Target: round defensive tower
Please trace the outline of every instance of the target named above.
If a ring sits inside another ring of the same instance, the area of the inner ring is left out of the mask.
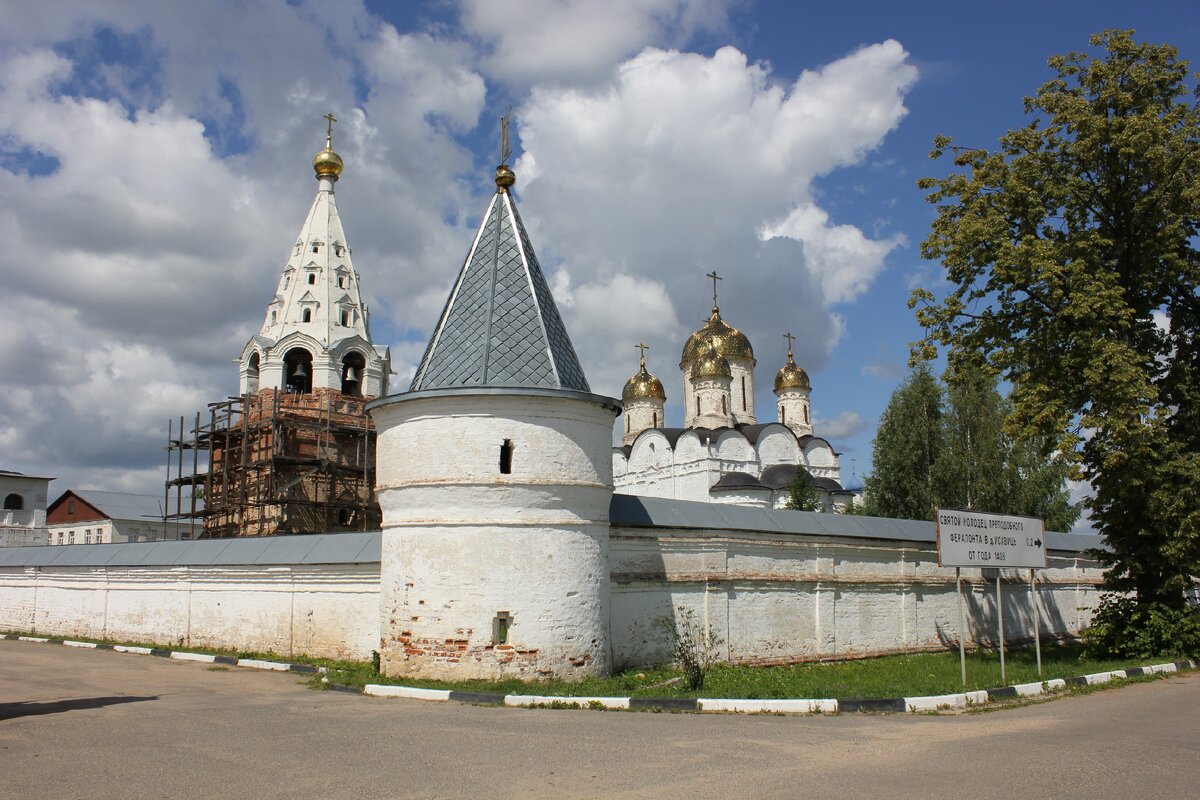
[[[452,679],[518,677],[580,678],[610,671],[608,535],[612,479],[610,449],[614,417],[622,411],[619,400],[592,394],[510,195],[514,174],[506,165],[497,170],[496,190],[409,390],[369,404],[377,432],[377,492],[383,516],[380,661],[384,674]]]

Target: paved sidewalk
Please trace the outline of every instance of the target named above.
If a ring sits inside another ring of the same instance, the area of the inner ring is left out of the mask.
[[[1105,798],[1192,796],[1200,780],[1200,673],[1187,673],[1148,683],[1001,712],[945,717],[790,717],[533,710],[387,700],[307,689],[301,676],[233,669],[215,670],[207,664],[0,640],[0,795],[19,798],[246,797],[400,798],[421,797],[846,798],[882,793],[890,799],[939,797],[1006,798],[1010,797]]]

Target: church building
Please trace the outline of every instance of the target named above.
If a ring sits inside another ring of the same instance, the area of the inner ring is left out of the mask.
[[[679,365],[683,381],[683,427],[669,429],[664,422],[666,395],[662,382],[647,370],[644,344],[638,372],[626,382],[622,395],[626,410],[621,446],[613,449],[614,482],[616,493],[767,508],[786,508],[797,473],[815,489],[820,507],[827,511],[844,509],[853,496],[841,486],[839,455],[824,438],[814,435],[810,404],[811,384],[807,373],[795,363],[789,334],[787,361],[774,377],[777,421],[760,423],[755,415],[755,355],[747,336],[724,321],[716,302],[715,284],[719,277],[713,272],[714,304],[707,322],[686,340]]]

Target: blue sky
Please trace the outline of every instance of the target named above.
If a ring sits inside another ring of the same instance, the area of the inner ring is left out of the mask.
[[[18,7],[0,33],[0,232],[11,245],[0,254],[0,370],[9,377],[0,404],[0,467],[59,477],[54,486],[158,492],[167,417],[191,413],[237,389],[233,359],[257,327],[315,188],[308,160],[322,142],[324,112],[337,114],[336,147],[347,160],[337,199],[373,316],[375,341],[393,346],[397,390],[405,385],[484,208],[496,160],[498,116],[513,107],[518,201],[594,389],[615,394],[636,366],[638,340],[650,343],[649,362],[672,398],[667,421],[678,419],[678,350],[708,312],[710,269],[723,274],[721,305],[725,318],[750,334],[758,359],[758,413],[771,418],[770,384],[784,357],[784,331],[797,334],[796,358],[811,374],[816,425],[843,453],[843,478],[853,484],[868,468],[876,420],[905,370],[908,343],[920,335],[904,302],[914,285],[934,287],[938,268],[918,257],[932,214],[914,181],[945,167],[926,158],[935,133],[984,148],[1024,121],[1021,99],[1049,77],[1048,55],[1087,48],[1088,35],[1108,27],[1136,28],[1138,39],[1176,44],[1184,58],[1200,58],[1200,14],[1186,2],[888,3],[810,4],[709,0],[321,3],[269,1],[254,4],[58,3]]]

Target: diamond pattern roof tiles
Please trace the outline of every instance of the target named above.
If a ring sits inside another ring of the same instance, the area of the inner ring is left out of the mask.
[[[591,391],[516,209],[507,192],[495,193],[471,249],[445,307],[412,384],[411,391],[467,387],[536,387]]]

